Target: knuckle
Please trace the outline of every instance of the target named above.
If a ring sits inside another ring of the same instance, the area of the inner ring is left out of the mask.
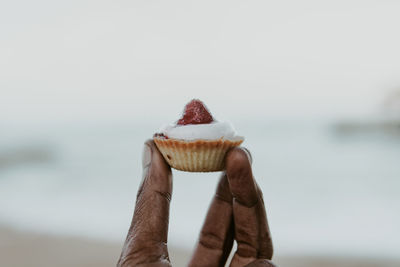
[[[201,245],[207,248],[212,249],[222,249],[223,247],[223,239],[217,235],[213,233],[207,232],[202,232],[200,235],[199,242]]]
[[[254,246],[254,245],[241,241],[242,242],[238,242],[238,249],[236,253],[240,256],[242,257],[251,258],[256,258],[258,253],[257,247],[256,249]]]

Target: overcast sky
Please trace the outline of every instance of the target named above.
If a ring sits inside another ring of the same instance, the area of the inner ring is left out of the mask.
[[[199,98],[205,101],[213,112],[222,118],[240,116],[246,118],[336,116],[359,116],[376,112],[385,93],[400,87],[400,1],[263,1],[74,1],[1,1],[0,9],[0,121],[22,121],[98,119],[133,119],[158,116],[165,117],[176,116],[190,98]]]

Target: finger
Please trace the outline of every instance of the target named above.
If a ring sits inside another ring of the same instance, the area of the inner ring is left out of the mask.
[[[274,263],[269,260],[263,259],[258,260],[254,261],[244,267],[276,267],[278,266],[274,264]]]
[[[232,200],[232,195],[231,195],[226,175],[227,174],[223,173],[218,184],[216,192],[208,211],[204,224],[202,228],[198,242],[191,260],[189,264],[190,267],[199,266],[224,266],[227,259],[232,248],[233,240]]]
[[[273,254],[273,249],[272,240],[269,228],[266,212],[262,191],[256,182],[255,182],[258,194],[259,202],[257,206],[258,208],[258,222],[260,227],[259,240],[259,248],[258,259],[271,259]],[[251,165],[253,160],[250,151],[244,147],[240,147],[246,153]]]
[[[264,200],[263,199],[263,195],[261,190],[259,186],[257,184],[257,188],[259,199],[259,205],[257,206],[259,210],[258,214],[259,214],[258,220],[259,220],[260,229],[259,238],[259,249],[258,258],[263,259],[272,259],[273,251],[273,245],[267,217]]]
[[[166,242],[167,240],[169,216],[169,208],[172,192],[172,175],[170,167],[166,162],[161,154],[152,140],[145,142],[145,145],[143,155],[143,179],[142,184],[138,191],[137,200],[133,222],[147,226],[143,228],[138,228],[135,234],[138,238],[144,237],[147,238],[149,234],[147,230],[151,230],[151,234],[155,237],[155,240],[162,242]]]
[[[172,191],[172,177],[171,170],[161,154],[158,150],[153,141],[146,141],[143,153],[143,179],[138,191],[135,209],[132,221],[124,247],[119,261],[118,266],[133,266],[141,264],[155,264],[160,262],[169,266],[169,259],[167,247],[168,228],[169,218],[169,208]]]
[[[259,218],[259,197],[257,187],[253,177],[250,160],[246,151],[240,148],[234,148],[227,153],[226,160],[226,170],[230,188],[233,198],[233,213],[235,229],[235,239],[237,242],[237,249],[231,262],[231,266],[244,266],[257,259],[259,250],[259,235],[260,231]]]
[[[257,210],[256,206],[259,200],[256,186],[253,178],[250,161],[246,151],[239,148],[234,148],[227,153],[226,160],[226,170],[230,188],[233,198],[233,212],[235,228],[235,239],[237,242],[237,250],[232,260],[231,266],[243,266],[257,259],[258,251],[258,242],[259,226],[257,216]]]

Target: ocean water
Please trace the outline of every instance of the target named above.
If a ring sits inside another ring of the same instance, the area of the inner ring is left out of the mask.
[[[276,254],[310,254],[347,255],[377,257],[400,257],[400,137],[376,133],[341,134],[334,131],[330,123],[302,122],[264,122],[260,123],[238,122],[235,127],[246,139],[243,145],[249,148],[253,156],[254,175],[263,191],[275,247]],[[66,124],[35,126],[4,127],[0,134],[0,224],[7,225],[17,228],[56,234],[81,236],[123,242],[133,213],[136,193],[141,177],[141,155],[143,142],[152,135],[157,126],[145,123],[120,122],[96,124]],[[187,173],[173,170],[174,185],[171,208],[169,239],[170,244],[186,248],[193,248],[218,179],[219,173],[201,174]]]

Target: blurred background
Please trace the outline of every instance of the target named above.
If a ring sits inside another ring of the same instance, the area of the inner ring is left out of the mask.
[[[141,178],[141,153],[143,144],[161,125],[178,119],[185,104],[194,97],[204,101],[216,119],[231,121],[239,134],[246,137],[244,145],[252,151],[255,177],[263,190],[275,248],[275,262],[281,266],[400,266],[400,34],[400,2],[391,0],[301,1],[86,1],[17,0],[0,2],[0,266],[115,266],[132,217],[137,189]],[[192,174],[173,170],[174,190],[171,207],[169,242],[174,266],[184,266],[194,245],[216,185],[218,174]]]

